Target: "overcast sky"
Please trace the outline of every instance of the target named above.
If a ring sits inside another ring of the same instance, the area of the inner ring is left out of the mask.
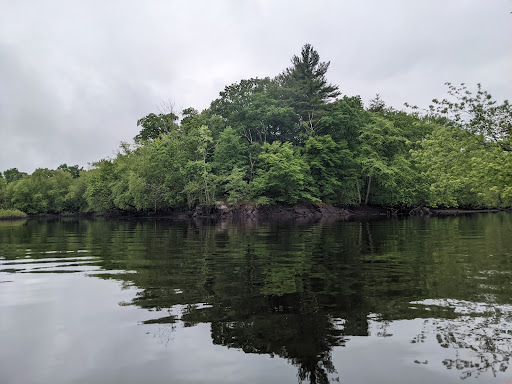
[[[70,0],[46,1],[0,0],[0,171],[13,167],[30,173],[37,167],[55,168],[61,163],[78,164],[87,168],[88,163],[113,155],[122,141],[130,141],[139,131],[135,121],[152,112],[157,112],[160,104],[171,101],[179,108],[194,107],[199,110],[205,109],[225,86],[252,77],[274,76],[290,65],[290,59],[308,42],[319,52],[322,61],[331,61],[328,80],[338,85],[345,96],[360,95],[366,103],[378,92],[389,106],[402,109],[404,101],[426,107],[431,99],[445,96],[445,82],[473,84],[481,83],[497,100],[512,99],[512,0],[202,0],[120,1]]]

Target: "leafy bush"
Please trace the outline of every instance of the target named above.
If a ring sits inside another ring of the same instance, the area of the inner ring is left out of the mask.
[[[27,216],[27,214],[17,209],[0,209],[0,219],[22,218],[23,218]]]

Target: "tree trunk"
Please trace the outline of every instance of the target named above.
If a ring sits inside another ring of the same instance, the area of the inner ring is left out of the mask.
[[[206,201],[207,205],[210,205],[210,199],[208,187],[208,174],[206,164],[207,153],[205,149],[203,156],[204,175],[203,176],[205,187],[205,193]]]
[[[361,196],[361,192],[358,179],[356,177],[355,181],[358,194],[358,204],[361,205],[362,200]]]
[[[367,188],[365,200],[364,205],[367,205],[368,203],[369,197],[371,186],[372,176],[369,176]]]
[[[249,162],[250,166],[249,179],[252,183],[254,174],[253,173],[255,162],[252,158],[252,156],[249,152]]]

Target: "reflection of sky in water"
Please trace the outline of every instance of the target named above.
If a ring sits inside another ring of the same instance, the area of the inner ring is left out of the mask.
[[[200,324],[191,328],[178,324],[153,324],[143,325],[142,321],[152,317],[162,317],[162,311],[150,311],[132,306],[119,306],[118,303],[129,302],[137,292],[136,288],[121,290],[117,281],[95,279],[74,275],[60,275],[42,278],[29,274],[17,276],[0,291],[0,339],[2,343],[0,350],[0,383],[141,383],[194,382],[238,383],[243,377],[253,382],[294,382],[287,379],[296,375],[296,369],[284,360],[271,358],[265,355],[241,354],[235,349],[229,350],[224,347],[212,344],[209,324]],[[172,313],[182,312],[183,308],[172,308]]]

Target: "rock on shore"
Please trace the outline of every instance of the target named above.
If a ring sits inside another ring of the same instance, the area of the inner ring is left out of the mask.
[[[219,217],[226,218],[230,217],[244,219],[260,219],[264,218],[281,219],[306,218],[317,219],[328,217],[347,217],[351,215],[349,211],[343,208],[339,208],[326,204],[299,204],[291,206],[283,205],[273,205],[257,206],[253,204],[245,204],[233,206],[229,206],[223,202],[219,202],[214,206],[201,206],[197,207],[192,216],[197,218],[206,217]]]

